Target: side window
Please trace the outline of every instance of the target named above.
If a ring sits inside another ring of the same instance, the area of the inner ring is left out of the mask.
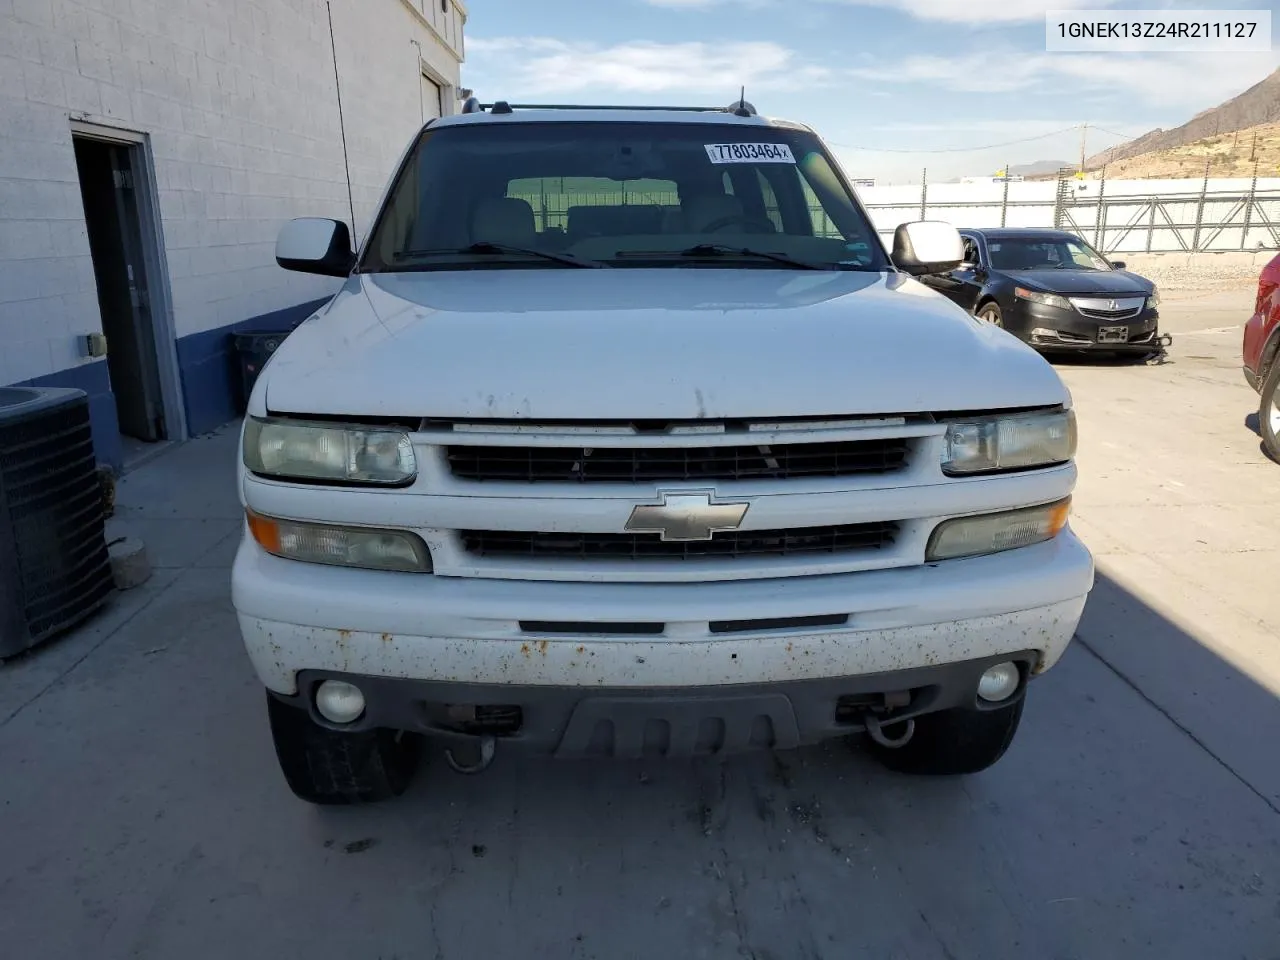
[[[979,254],[976,242],[973,238],[967,237],[963,237],[963,257],[965,262],[976,266],[979,262]]]
[[[779,202],[768,180],[757,170],[757,177],[762,197],[765,215],[774,225],[775,229],[780,233],[785,232]],[[806,196],[807,201],[812,207],[812,201]]]
[[[844,239],[843,235],[830,220],[825,208],[805,176],[799,176],[798,180],[802,189],[812,222],[813,236],[818,237],[836,239]]]

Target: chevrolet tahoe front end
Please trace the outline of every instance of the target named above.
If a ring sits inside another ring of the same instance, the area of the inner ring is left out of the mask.
[[[247,650],[268,695],[279,759],[295,792],[314,802],[351,802],[398,794],[412,769],[412,735],[441,740],[455,768],[481,770],[500,749],[523,747],[558,756],[682,756],[801,745],[866,732],[890,765],[927,772],[967,772],[995,762],[1013,735],[1028,681],[1054,666],[1071,639],[1093,581],[1092,559],[1066,523],[1075,476],[1075,420],[1067,391],[1045,360],[1004,332],[976,321],[890,264],[856,200],[811,132],[747,115],[594,115],[566,124],[544,112],[522,124],[539,146],[582,127],[600,159],[587,169],[623,180],[638,154],[649,185],[673,168],[682,220],[661,235],[598,233],[607,215],[631,226],[635,210],[577,218],[594,226],[575,240],[573,215],[529,233],[523,207],[510,206],[518,164],[473,208],[467,240],[423,247],[402,235],[390,246],[425,256],[400,265],[380,260],[387,223],[412,235],[396,197],[451,134],[474,172],[486,138],[522,138],[510,116],[469,115],[433,124],[406,158],[370,242],[339,294],[284,342],[257,382],[244,430],[239,478],[247,525],[233,573],[233,597]],[[309,223],[279,249],[282,263],[321,262],[342,270],[341,240]],[[834,244],[797,226],[803,185],[840,229]],[[925,264],[930,230],[900,231],[898,267]],[[709,172],[723,177],[728,202],[705,200]],[[705,241],[722,222],[742,224],[729,245]],[[754,209],[756,177],[778,206]]]

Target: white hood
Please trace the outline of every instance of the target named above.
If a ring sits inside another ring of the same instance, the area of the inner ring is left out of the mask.
[[[609,269],[515,269],[358,275],[350,279],[328,307],[289,336],[264,372],[267,408],[273,413],[418,418],[637,419],[758,418],[980,410],[1067,403],[1068,393],[1050,364],[1006,332],[974,320],[949,301],[913,280],[894,274],[756,269]]]

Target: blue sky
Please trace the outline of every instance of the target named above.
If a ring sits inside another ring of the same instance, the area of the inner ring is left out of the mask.
[[[931,180],[992,173],[1004,165],[1045,159],[1068,160],[1078,157],[1081,123],[1089,123],[1089,153],[1159,126],[1171,127],[1249,87],[1280,65],[1280,52],[1223,54],[1045,53],[1044,12],[1076,8],[1267,8],[1275,0],[1198,0],[1194,3],[1090,0],[471,0],[463,83],[486,99],[596,103],[729,103],[743,84],[759,112],[810,123],[828,141],[852,176],[874,176],[882,182],[915,182],[926,166]]]

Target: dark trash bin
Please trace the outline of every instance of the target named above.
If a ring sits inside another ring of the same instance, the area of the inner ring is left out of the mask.
[[[0,389],[0,659],[8,658],[78,624],[104,604],[114,590],[105,531],[103,492],[93,448],[87,395],[81,390],[10,387]]]
[[[267,361],[292,330],[232,334],[236,353],[242,388],[240,406],[242,411],[246,408],[255,383]]]

